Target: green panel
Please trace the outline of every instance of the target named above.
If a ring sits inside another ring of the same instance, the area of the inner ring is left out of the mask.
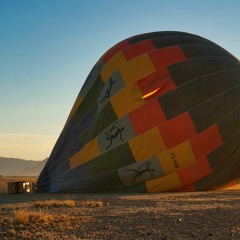
[[[212,75],[208,75],[190,82],[187,84],[183,85],[164,95],[159,97],[158,99],[167,118],[170,119],[182,113],[191,109],[213,97],[239,84],[240,80],[240,69],[235,71],[239,73],[238,75],[232,71],[228,71],[217,73]],[[204,107],[198,109],[202,112],[199,112],[201,118],[205,118],[206,115],[214,115],[207,105],[205,110]],[[219,105],[213,106],[218,108],[224,104],[223,102],[219,101]],[[192,111],[194,116],[195,112],[198,113],[198,110],[193,109]],[[197,122],[199,116],[194,118]],[[232,102],[230,96],[228,101]]]
[[[101,69],[103,69],[104,65],[104,62],[101,58],[94,66],[89,74],[82,87],[80,91],[79,95],[84,98],[86,96],[88,92],[91,88],[93,84],[99,76]]]
[[[188,44],[184,45],[180,45],[180,46],[184,53],[187,58],[192,58],[204,56],[223,56],[233,58],[233,56],[228,53],[228,52],[221,48],[216,45],[216,47],[214,47],[214,45],[195,44],[194,44]]]
[[[214,187],[219,186],[221,186],[227,184],[236,179],[240,179],[240,160],[239,162],[240,156],[240,132],[237,133],[231,140],[231,141],[225,143],[219,150],[215,150],[212,154],[210,154],[208,158],[210,163],[214,169],[212,173],[211,174],[195,183],[196,190],[207,190]]]
[[[225,142],[218,148],[207,156],[207,160],[208,159],[212,169],[215,170],[216,170],[226,163],[233,164],[231,160],[233,158],[235,158],[235,155],[239,155],[240,147],[240,131],[238,131],[230,138]],[[229,175],[229,172],[227,172],[225,173]],[[239,159],[239,164],[240,162],[240,157]]]
[[[193,35],[188,33],[175,31],[165,31],[161,32],[154,32],[143,34],[138,35],[133,37],[129,39],[129,43],[132,44],[148,39],[159,37],[163,37],[180,36],[195,36]],[[166,40],[167,42],[167,39]]]
[[[197,43],[206,44],[212,44],[208,41],[205,41],[196,37],[196,38],[191,37],[193,36],[183,35],[178,35],[174,36],[170,36],[158,37],[152,38],[152,40],[154,44],[158,49],[170,46],[184,44],[199,44]]]
[[[133,156],[130,148],[128,144],[129,143],[125,143],[123,144],[117,148],[115,148],[110,151],[103,154],[84,164],[84,166],[87,170],[89,176],[94,175],[104,172],[107,172],[113,170],[126,166],[135,162],[135,160]]]
[[[220,57],[201,57],[199,58],[195,58],[169,66],[168,69],[172,79],[177,86],[179,86],[195,79],[203,76],[209,74],[221,71],[232,69],[240,69],[240,64],[236,61],[228,58]]]
[[[76,185],[77,190],[82,190],[85,192],[100,192],[104,190],[106,188],[110,188],[113,186],[118,185],[116,186],[122,185],[122,183],[118,176],[117,172],[115,171],[110,171],[112,172],[108,172],[101,174],[95,175],[87,178],[81,179]]]
[[[91,140],[93,139],[108,126],[113,122],[117,120],[117,117],[112,107],[110,102],[108,102],[105,106],[100,113],[98,117],[90,129],[83,134],[82,135],[80,138],[80,141],[85,145]]]
[[[77,122],[85,115],[89,112],[92,107],[96,104],[98,96],[99,96],[104,86],[104,82],[102,80],[100,74],[89,91],[86,96],[81,103],[79,107],[76,111],[73,117],[73,121]]]
[[[198,106],[190,111],[189,111],[194,123],[196,128],[199,133],[209,127],[223,118],[232,111],[234,111],[240,104],[240,87],[239,83],[238,86],[219,95],[217,95],[213,98],[208,101],[204,102],[203,104]]]
[[[226,116],[217,123],[217,125],[221,134],[223,141],[225,141],[234,134],[238,131],[240,130],[240,105],[238,108]]]

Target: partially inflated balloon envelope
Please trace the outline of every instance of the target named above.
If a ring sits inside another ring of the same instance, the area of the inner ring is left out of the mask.
[[[201,37],[187,33],[170,31],[149,33],[135,36],[118,43],[105,53],[94,66],[86,80],[74,104],[67,121],[46,165],[40,175],[38,181],[38,192],[152,192],[175,191],[192,191],[216,189],[220,189],[235,183],[239,183],[240,175],[240,61],[221,47],[210,41]]]

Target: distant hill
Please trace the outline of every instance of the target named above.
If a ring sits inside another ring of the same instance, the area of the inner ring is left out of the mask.
[[[39,161],[27,160],[15,158],[10,158],[0,157],[0,175],[5,176],[39,176],[39,175],[46,163],[48,159],[42,160],[44,161]]]

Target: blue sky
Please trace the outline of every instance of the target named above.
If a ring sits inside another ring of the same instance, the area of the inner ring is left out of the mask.
[[[209,39],[222,46],[238,58],[240,58],[240,30],[239,26],[240,20],[240,0],[181,0],[47,0],[0,0],[0,140],[0,156],[9,157],[18,157],[26,159],[41,160],[48,157],[58,137],[82,85],[95,62],[112,46],[122,40],[137,34],[155,31],[173,30],[193,33]]]

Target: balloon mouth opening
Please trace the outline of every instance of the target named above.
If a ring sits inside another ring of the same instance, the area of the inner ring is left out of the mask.
[[[155,94],[155,93],[161,89],[161,87],[158,88],[148,93],[141,97],[143,99],[145,99]]]

